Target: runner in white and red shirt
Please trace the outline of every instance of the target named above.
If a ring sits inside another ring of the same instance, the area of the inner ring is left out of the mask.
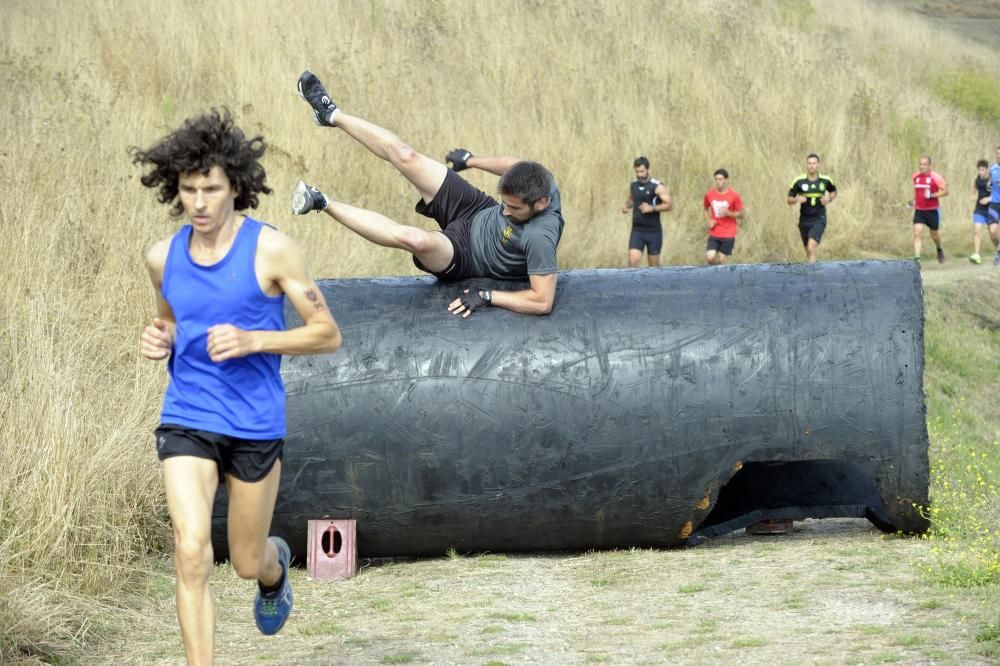
[[[721,168],[714,171],[715,186],[706,193],[703,200],[703,205],[708,233],[708,241],[706,247],[706,260],[709,265],[717,265],[726,263],[726,258],[732,254],[739,221],[744,215],[743,205],[740,196],[728,186],[729,173]]]
[[[913,174],[914,194],[913,240],[914,260],[919,266],[921,257],[923,231],[925,227],[929,229],[931,238],[935,242],[937,259],[939,263],[943,263],[945,258],[939,234],[940,224],[940,208],[939,199],[948,195],[947,184],[941,175],[931,169],[931,157],[924,156],[919,159],[919,170]]]

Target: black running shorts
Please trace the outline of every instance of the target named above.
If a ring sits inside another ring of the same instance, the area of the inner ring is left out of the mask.
[[[227,474],[246,482],[256,482],[268,475],[277,460],[282,460],[284,439],[250,440],[174,425],[162,424],[155,431],[157,454],[160,460],[178,456],[192,456],[216,461],[221,483]]]
[[[446,237],[451,241],[453,248],[453,258],[451,264],[441,272],[430,271],[414,255],[413,262],[419,269],[433,274],[440,280],[458,280],[476,276],[473,268],[470,231],[474,216],[483,210],[499,205],[493,198],[468,183],[449,168],[446,178],[430,203],[420,200],[414,208],[417,213],[433,219],[438,223]]]
[[[732,254],[735,242],[735,238],[718,238],[709,236],[705,251],[716,251],[728,256]]]
[[[913,224],[923,224],[932,230],[937,231],[940,226],[940,209],[918,210],[914,210]]]
[[[809,239],[814,239],[818,245],[821,241],[825,231],[826,223],[826,219],[818,219],[816,220],[804,223],[800,222],[799,226],[800,236],[804,247],[807,246]]]
[[[629,249],[642,251],[644,248],[649,256],[657,256],[661,253],[663,238],[662,229],[641,229],[633,227],[631,232],[629,244]]]

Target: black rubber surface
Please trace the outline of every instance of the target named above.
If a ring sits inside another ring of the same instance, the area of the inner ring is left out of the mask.
[[[546,317],[526,316],[491,307],[463,320],[447,313],[445,306],[462,285],[441,286],[431,278],[329,280],[320,283],[344,334],[344,348],[329,356],[285,358],[283,369],[289,400],[285,466],[271,533],[284,535],[300,559],[305,553],[308,518],[357,518],[360,557],[442,553],[452,546],[460,552],[684,545],[731,530],[764,517],[865,515],[883,530],[922,531],[927,525],[912,505],[927,503],[927,438],[923,390],[923,307],[919,273],[912,263],[870,261],[628,270],[561,271],[554,311]],[[215,508],[216,557],[226,556],[224,490]],[[466,283],[511,290],[519,285],[476,280]],[[289,327],[299,323],[289,310]]]

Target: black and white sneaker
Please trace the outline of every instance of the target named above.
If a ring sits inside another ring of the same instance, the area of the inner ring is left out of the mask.
[[[333,116],[338,107],[330,97],[320,80],[311,71],[307,70],[299,77],[297,86],[299,94],[313,108],[316,125],[334,127]]]
[[[291,201],[291,211],[293,214],[302,215],[312,211],[323,211],[328,205],[328,201],[324,194],[314,187],[308,185],[300,180],[297,183],[293,191]]]

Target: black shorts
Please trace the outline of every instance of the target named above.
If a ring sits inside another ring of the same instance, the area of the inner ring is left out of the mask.
[[[728,256],[732,254],[735,242],[735,238],[718,238],[709,236],[705,251],[716,251]]]
[[[470,231],[473,218],[480,211],[499,205],[493,198],[468,183],[453,171],[449,169],[445,179],[430,204],[420,200],[414,208],[417,213],[433,219],[438,223],[446,237],[451,241],[453,248],[453,258],[451,264],[441,272],[434,272],[425,267],[415,256],[413,262],[419,269],[434,275],[440,280],[459,280],[471,277],[477,277],[474,272],[471,256],[471,240]]]
[[[644,248],[649,256],[656,256],[660,254],[662,247],[663,238],[662,229],[645,229],[633,227],[631,233],[629,243],[629,249],[642,251]]]
[[[809,239],[813,239],[819,244],[825,231],[826,223],[826,219],[817,219],[812,221],[804,222],[800,221],[799,226],[800,236],[804,247],[807,246]]]
[[[282,460],[284,439],[264,440],[241,439],[221,434],[174,425],[162,424],[155,431],[158,460],[179,456],[192,456],[216,461],[220,482],[224,482],[224,475],[229,474],[242,481],[255,483],[268,475],[277,460]]]
[[[940,209],[931,209],[927,210],[914,210],[913,224],[924,224],[930,229],[936,231],[940,228]]]

